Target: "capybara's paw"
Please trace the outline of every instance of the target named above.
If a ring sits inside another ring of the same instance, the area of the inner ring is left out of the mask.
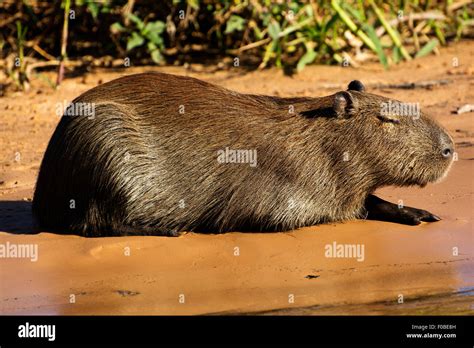
[[[381,199],[373,195],[369,195],[365,205],[367,213],[367,219],[392,222],[409,225],[418,225],[422,222],[433,222],[441,220],[439,217],[425,210],[415,208],[406,206],[401,207],[397,205]]]
[[[422,222],[435,222],[441,220],[439,217],[425,210],[409,207],[400,208],[399,216],[400,218],[400,223],[411,225],[418,225]]]

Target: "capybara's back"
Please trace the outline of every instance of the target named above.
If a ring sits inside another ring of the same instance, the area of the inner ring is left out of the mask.
[[[124,77],[97,87],[85,93],[72,102],[61,119],[47,148],[40,170],[33,201],[33,211],[39,227],[66,233],[75,233],[87,236],[137,234],[174,235],[185,230],[219,232],[237,228],[278,229],[278,224],[270,223],[266,226],[276,193],[271,191],[272,184],[295,175],[294,170],[275,159],[283,154],[277,148],[286,146],[282,138],[272,136],[279,115],[272,120],[265,119],[277,105],[263,97],[250,97],[191,78],[155,73],[147,73]],[[267,169],[259,174],[252,162],[225,165],[218,157],[219,150],[223,156],[234,150],[244,150],[250,159],[258,150],[267,154],[259,160],[259,166]],[[256,200],[248,192],[258,196],[260,203],[250,204]]]

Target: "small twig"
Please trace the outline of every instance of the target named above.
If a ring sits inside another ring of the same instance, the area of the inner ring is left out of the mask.
[[[22,16],[22,14],[23,13],[19,12],[14,15],[4,20],[0,21],[0,27],[3,27],[9,24]]]
[[[251,43],[241,47],[238,50],[238,52],[241,52],[258,47],[266,44],[270,42],[271,40],[271,38],[267,37],[267,38]]]
[[[448,7],[448,11],[454,12],[456,10],[464,6],[469,4],[473,2],[470,0],[463,0],[452,4]]]
[[[441,21],[446,20],[446,16],[440,13],[434,12],[424,12],[426,13],[421,13],[406,15],[399,18],[398,17],[387,22],[392,26],[396,26],[400,23],[405,22],[410,20],[410,18],[415,21],[422,20],[439,20]],[[386,30],[384,26],[382,26],[378,28],[377,27],[376,32],[377,36],[380,37],[384,34]]]
[[[458,107],[456,111],[453,111],[453,113],[458,114],[466,113],[474,111],[474,104],[465,104],[464,106]]]
[[[50,61],[44,61],[32,63],[28,64],[26,68],[26,72],[29,76],[30,75],[32,71],[38,68],[46,67],[51,66],[57,66],[61,64],[61,60],[52,60]],[[69,67],[74,67],[81,66],[83,63],[79,61],[72,61],[68,60],[68,61],[63,62],[64,66]]]
[[[368,87],[379,89],[403,89],[430,88],[436,86],[446,85],[452,82],[449,80],[427,80],[429,81],[410,82],[406,83],[392,84],[376,84]]]
[[[125,26],[128,26],[130,21],[129,16],[133,11],[134,4],[135,0],[128,0],[126,5],[123,7],[122,12],[122,16]]]
[[[416,52],[417,52],[420,50],[420,46],[418,37],[417,33],[414,29],[413,16],[414,15],[410,14],[408,24],[413,36],[414,44]]]
[[[424,81],[401,83],[377,84],[368,84],[367,87],[369,89],[407,89],[426,88],[424,89],[430,88],[434,86],[447,85],[453,81],[447,80],[428,80]],[[345,89],[346,85],[334,83],[328,83],[324,84],[318,85],[319,88],[326,89]]]
[[[314,20],[313,18],[309,18],[295,25],[284,30],[278,34],[278,38],[281,38],[307,25],[311,24]],[[272,38],[268,37],[266,38],[253,43],[248,44],[239,48],[238,51],[240,53],[246,50],[252,49],[266,44],[272,41]]]
[[[32,48],[42,56],[47,59],[50,60],[56,60],[56,57],[53,56],[48,53],[39,46],[40,45],[35,44]]]
[[[70,4],[70,0],[64,0],[64,18],[62,35],[61,46],[61,56],[60,61],[61,61],[59,66],[57,80],[56,85],[59,86],[62,81],[64,77],[64,62],[66,58],[67,41],[68,35],[68,26],[69,16]]]
[[[360,63],[359,65],[356,61],[355,62],[347,52],[342,52],[342,56],[344,59],[346,61],[352,66],[355,68],[359,68],[360,67]]]

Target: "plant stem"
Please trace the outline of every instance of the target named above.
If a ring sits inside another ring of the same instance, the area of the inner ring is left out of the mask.
[[[64,7],[64,18],[62,35],[61,48],[61,54],[59,67],[58,72],[57,81],[56,83],[58,87],[62,81],[64,77],[64,61],[66,58],[67,47],[68,29],[68,23],[70,7],[70,0],[65,0],[63,1]]]
[[[411,57],[405,49],[402,44],[398,35],[384,17],[382,12],[381,11],[377,6],[373,0],[368,0],[369,3],[373,9],[378,18],[387,32],[391,38],[393,42],[399,49],[402,55],[406,60],[411,60],[412,58]]]
[[[350,30],[354,32],[372,51],[377,52],[377,49],[375,45],[364,32],[360,30],[355,23],[351,20],[349,16],[340,6],[338,0],[331,0],[331,5],[333,8],[338,14],[344,23],[348,26]]]

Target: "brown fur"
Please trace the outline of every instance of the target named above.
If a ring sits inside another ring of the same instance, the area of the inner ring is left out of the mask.
[[[237,230],[259,230],[282,231],[319,223],[359,218],[364,214],[364,200],[377,188],[388,185],[425,185],[442,177],[451,163],[441,156],[441,149],[452,141],[445,131],[431,119],[423,115],[418,119],[400,117],[397,123],[379,118],[381,105],[387,98],[355,90],[351,90],[320,98],[286,98],[241,94],[192,78],[156,73],[146,73],[120,78],[92,89],[77,98],[74,102],[95,103],[95,118],[63,116],[49,144],[42,163],[34,195],[33,210],[40,227],[89,236],[136,234],[174,235],[182,231],[223,232]],[[257,166],[217,162],[217,151],[225,148],[257,150]],[[76,208],[70,209],[72,199]]]

